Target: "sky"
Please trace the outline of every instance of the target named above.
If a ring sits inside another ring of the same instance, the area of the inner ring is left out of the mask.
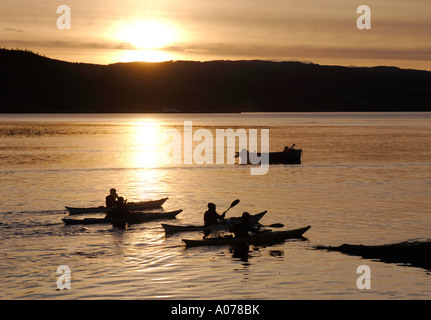
[[[195,60],[200,61],[258,59],[262,60],[311,62],[324,65],[369,66],[383,65],[426,70],[431,70],[431,0],[368,0],[364,2],[348,0],[230,0],[64,0],[60,1],[46,0],[0,0],[0,47],[27,49],[52,58],[75,62],[104,64],[133,61]],[[371,29],[358,29],[357,20],[363,15],[357,12],[357,8],[364,4],[370,7]],[[58,29],[57,20],[64,22],[64,11],[56,12],[60,4],[70,7],[70,29]]]

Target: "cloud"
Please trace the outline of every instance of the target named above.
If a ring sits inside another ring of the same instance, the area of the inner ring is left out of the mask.
[[[210,60],[215,58],[232,59],[256,59],[279,60],[312,60],[329,58],[334,60],[338,59],[363,60],[404,60],[431,61],[431,46],[425,43],[421,46],[402,48],[397,48],[385,46],[361,46],[361,47],[345,45],[334,46],[330,44],[300,45],[285,45],[275,44],[271,45],[255,44],[246,44],[224,43],[196,43],[171,46],[160,49],[160,51],[182,54],[198,54],[204,60]],[[3,46],[9,47],[40,48],[71,49],[83,50],[92,49],[97,49],[110,51],[119,50],[129,51],[137,49],[127,42],[94,41],[81,41],[77,40],[67,41],[56,40],[56,41],[47,40],[43,41],[39,40],[0,40]]]
[[[203,54],[210,53],[210,50],[201,48],[187,48],[181,51],[184,51],[182,52],[189,53],[196,53]],[[174,50],[177,51],[179,50]],[[174,51],[173,49],[172,51]]]
[[[24,30],[15,28],[3,28],[4,31],[9,32],[15,32],[20,33],[24,32]]]
[[[128,43],[124,42],[119,43],[115,42],[95,42],[73,41],[46,40],[45,40],[0,40],[3,46],[13,47],[20,46],[18,47],[35,48],[55,48],[59,49],[63,48],[76,49],[94,49],[117,50],[135,50],[135,47]]]
[[[241,57],[269,59],[295,59],[314,58],[367,59],[410,60],[427,61],[431,60],[431,45],[426,44],[422,47],[408,48],[369,47],[360,47],[313,45],[280,46],[276,45],[244,45],[217,43],[211,44],[196,44],[196,47],[191,48],[186,46],[174,46],[165,48],[164,51],[207,54],[214,56],[237,57]]]

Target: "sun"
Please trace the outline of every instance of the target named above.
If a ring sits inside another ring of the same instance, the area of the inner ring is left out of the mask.
[[[118,62],[131,62],[135,61],[158,62],[173,60],[172,53],[166,48],[178,41],[181,37],[180,28],[170,22],[154,20],[136,20],[131,22],[129,21],[118,22],[113,28],[110,34],[120,43],[123,48],[115,55]]]
[[[174,27],[165,22],[155,21],[136,21],[121,26],[117,35],[118,40],[124,43],[125,42],[131,45],[136,49],[141,50],[159,49],[167,46],[175,41],[177,37]]]

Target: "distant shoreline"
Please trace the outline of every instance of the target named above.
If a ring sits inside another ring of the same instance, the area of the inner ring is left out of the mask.
[[[431,111],[431,72],[393,67],[353,67],[327,66],[297,62],[278,62],[255,60],[197,62],[193,61],[172,61],[156,63],[121,63],[105,65],[66,62],[52,59],[24,50],[0,49],[0,113],[155,113],[178,114],[190,113],[201,114],[213,113],[236,114],[247,112],[414,112]]]
[[[381,114],[383,115],[392,113],[393,114],[413,114],[417,113],[422,114],[427,113],[431,113],[431,110],[419,111],[306,111],[302,112],[294,111],[281,111],[277,112],[271,111],[243,112],[173,112],[76,112],[72,111],[46,112],[4,112],[0,110],[0,115],[60,115],[64,114],[71,115],[117,115],[134,115],[145,114],[168,115],[196,115],[203,114],[226,115],[256,115],[261,114],[265,115],[276,114],[304,114],[308,115],[313,114],[317,115],[319,114],[346,115],[353,114],[357,115],[362,114]]]

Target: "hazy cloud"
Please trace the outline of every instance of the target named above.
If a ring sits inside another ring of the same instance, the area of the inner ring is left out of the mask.
[[[58,0],[0,0],[0,37],[2,46],[23,48],[38,51],[45,48],[44,54],[55,51],[65,55],[72,48],[75,55],[81,49],[86,54],[75,58],[81,60],[94,52],[94,56],[108,55],[117,50],[134,50],[134,46],[114,37],[115,28],[131,21],[153,19],[171,22],[184,32],[184,36],[163,50],[187,57],[204,60],[216,57],[220,59],[279,59],[321,61],[325,58],[338,59],[351,64],[358,64],[365,59],[380,61],[387,59],[420,61],[417,65],[431,70],[431,45],[428,45],[431,32],[431,0],[368,0],[365,4],[370,5],[372,17],[372,30],[360,31],[356,29],[356,8],[362,3],[355,0],[265,0],[212,1],[208,0],[91,0],[75,0],[70,3],[72,14],[72,29],[67,32],[56,30]],[[69,61],[74,59],[71,53],[67,58]]]
[[[21,33],[25,31],[21,29],[11,28],[3,28],[4,31],[9,32],[14,32]]]

